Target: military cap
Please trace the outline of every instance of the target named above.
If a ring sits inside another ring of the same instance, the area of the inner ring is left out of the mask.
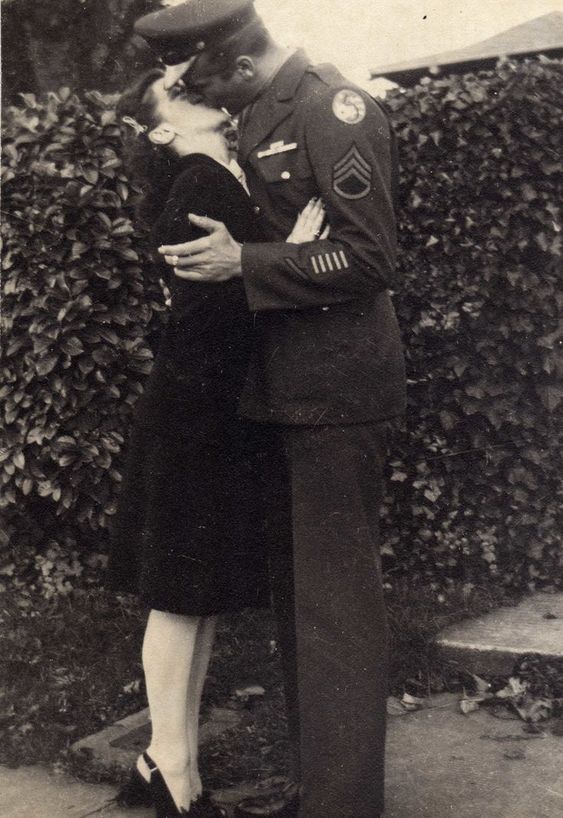
[[[254,7],[254,0],[188,0],[180,4],[166,7],[142,17],[135,22],[134,31],[144,38],[168,68],[165,77],[165,87],[169,88],[185,73],[197,55],[210,46],[215,45],[241,29],[257,16]]]

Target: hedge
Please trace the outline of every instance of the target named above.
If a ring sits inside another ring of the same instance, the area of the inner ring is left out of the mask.
[[[411,91],[397,91],[386,99],[401,146],[402,200],[399,215],[400,261],[405,283],[395,297],[407,349],[410,391],[406,427],[394,444],[384,516],[387,581],[405,573],[440,594],[459,581],[469,585],[490,579],[511,587],[557,586],[561,580],[561,374],[560,234],[557,227],[559,102],[563,63],[542,58],[519,63],[503,62],[494,71],[423,82]],[[6,338],[1,392],[7,441],[2,465],[5,573],[20,573],[32,554],[45,584],[51,571],[58,571],[57,587],[65,589],[65,575],[76,571],[76,554],[95,554],[104,549],[108,519],[114,512],[133,407],[152,361],[145,337],[163,318],[162,300],[142,240],[130,222],[131,190],[120,165],[118,131],[109,99],[92,92],[80,99],[66,91],[40,101],[28,94],[7,114],[4,138],[4,326]]]
[[[560,585],[562,573],[561,409],[563,400],[561,241],[558,205],[561,199],[560,89],[563,78],[563,62],[541,58],[519,63],[500,62],[495,71],[424,81],[410,92],[396,92],[387,99],[400,143],[403,199],[400,214],[401,266],[405,282],[397,303],[408,352],[410,388],[409,393],[408,432],[393,463],[395,491],[388,504],[389,544],[398,557],[398,569],[426,578],[437,587],[460,579],[470,583],[488,576],[510,586]]]
[[[111,100],[91,92],[82,101],[65,90],[40,102],[32,95],[22,95],[22,106],[10,110],[4,134],[3,205],[6,215],[2,228],[5,243],[3,320],[5,337],[1,397],[3,402],[6,443],[3,462],[1,506],[5,509],[4,541],[20,546],[48,546],[56,564],[62,552],[78,547],[101,550],[109,516],[115,512],[116,495],[122,475],[122,453],[134,406],[151,365],[152,354],[144,337],[158,322],[163,311],[161,289],[150,277],[144,238],[133,227],[130,217],[131,188],[121,168],[119,132]]]

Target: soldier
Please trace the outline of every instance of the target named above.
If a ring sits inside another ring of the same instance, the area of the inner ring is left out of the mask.
[[[209,235],[181,245],[159,248],[178,276],[193,281],[215,282],[241,275],[250,311],[255,312],[255,349],[240,411],[246,417],[270,426],[273,456],[268,512],[272,521],[270,549],[271,571],[283,658],[290,730],[298,755],[301,794],[270,814],[308,818],[375,818],[383,813],[383,777],[387,675],[387,634],[380,567],[378,522],[389,422],[405,410],[405,374],[398,327],[388,291],[395,283],[396,244],[393,193],[397,173],[390,127],[379,104],[330,65],[312,66],[303,50],[287,51],[272,40],[249,0],[192,0],[143,17],[135,27],[168,66],[165,82],[169,89],[179,82],[192,94],[239,117],[239,157],[267,242],[239,245],[222,224],[195,213],[189,218]],[[330,228],[329,237],[299,245],[284,242],[298,213],[314,195],[323,199]],[[247,802],[239,807],[239,815],[255,814],[259,804]]]

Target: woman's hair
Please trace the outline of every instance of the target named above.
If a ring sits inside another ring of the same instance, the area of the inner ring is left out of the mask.
[[[155,145],[149,141],[148,133],[161,122],[156,115],[156,100],[151,91],[152,85],[165,74],[161,68],[153,68],[141,75],[121,96],[117,105],[116,111],[121,130],[124,148],[123,159],[126,172],[140,192],[140,197],[136,204],[137,217],[149,227],[154,222],[162,210],[163,202],[175,178],[179,157],[165,146]],[[129,116],[145,129],[142,133],[122,121]]]

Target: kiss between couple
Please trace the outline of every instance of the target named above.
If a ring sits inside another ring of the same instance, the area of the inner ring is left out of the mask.
[[[394,281],[395,251],[393,188],[396,179],[392,135],[381,107],[329,66],[312,67],[302,51],[287,51],[272,40],[249,0],[190,0],[143,17],[135,26],[169,67],[149,71],[122,95],[118,106],[127,169],[143,193],[137,216],[149,229],[155,252],[155,278],[164,278],[170,291],[169,313],[150,376],[137,407],[113,537],[110,571],[114,588],[137,593],[150,610],[143,646],[143,661],[153,735],[122,798],[152,801],[158,818],[219,816],[221,812],[204,792],[198,767],[199,710],[218,615],[274,603],[282,651],[290,735],[296,758],[289,787],[272,798],[246,799],[235,814],[314,818],[374,818],[382,814],[387,642],[378,543],[378,517],[389,422],[404,409],[404,367],[396,320],[387,289]],[[239,166],[233,159],[231,114],[239,117]]]

